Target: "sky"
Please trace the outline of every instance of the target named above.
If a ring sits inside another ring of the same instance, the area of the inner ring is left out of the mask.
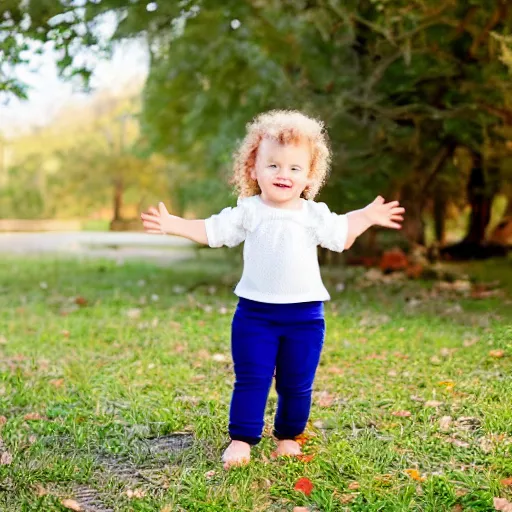
[[[29,64],[16,68],[16,76],[30,86],[27,100],[20,100],[10,97],[7,103],[4,101],[0,103],[0,131],[5,137],[9,138],[28,131],[33,127],[48,124],[68,102],[76,103],[89,101],[90,96],[79,91],[76,86],[69,82],[59,79],[56,64],[56,53],[46,45],[44,55],[38,55],[31,51],[27,53]],[[87,61],[94,62],[94,71],[91,81],[92,89],[101,90],[120,90],[135,79],[139,81],[147,76],[148,66],[148,57],[146,49],[141,41],[127,41],[118,44],[111,60],[100,60],[94,56],[87,54]],[[105,27],[106,32],[112,28],[112,23],[106,22]]]

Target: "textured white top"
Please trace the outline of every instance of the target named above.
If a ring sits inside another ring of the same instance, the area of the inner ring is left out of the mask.
[[[299,210],[277,208],[266,205],[258,194],[247,198],[239,198],[236,207],[229,207],[205,220],[207,238],[209,247],[235,246],[244,241],[244,267],[241,279],[235,289],[235,295],[260,302],[275,303],[293,303],[330,300],[330,296],[323,283],[321,278],[317,254],[317,245],[342,253],[346,242],[348,229],[348,217],[331,212],[325,203],[317,203],[311,200],[300,199],[303,207]]]

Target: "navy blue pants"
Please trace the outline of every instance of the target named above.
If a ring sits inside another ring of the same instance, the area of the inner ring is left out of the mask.
[[[240,298],[233,318],[231,344],[235,375],[235,383],[230,407],[229,434],[231,439],[244,441],[252,445],[259,443],[264,426],[265,408],[275,370],[275,383],[278,400],[273,435],[278,439],[292,439],[304,431],[310,412],[313,383],[325,337],[324,305],[322,301],[284,304],[270,304]]]

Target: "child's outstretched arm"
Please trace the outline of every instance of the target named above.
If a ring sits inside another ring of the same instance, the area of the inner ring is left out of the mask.
[[[364,208],[347,213],[348,221],[348,231],[345,249],[350,248],[358,236],[359,236],[372,226],[377,225],[394,229],[402,229],[400,222],[404,220],[402,215],[405,211],[404,207],[400,207],[398,201],[393,201],[388,203],[379,195],[375,200]]]
[[[144,228],[147,233],[162,234],[168,234],[175,235],[187,238],[198,243],[208,245],[208,241],[204,219],[190,220],[169,214],[164,204],[160,202],[157,210],[153,207],[149,208],[147,213],[142,213],[141,218],[143,222]]]

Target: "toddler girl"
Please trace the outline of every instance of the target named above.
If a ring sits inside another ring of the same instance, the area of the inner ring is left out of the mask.
[[[163,203],[141,215],[145,230],[150,233],[179,235],[211,247],[234,246],[244,242],[244,266],[241,279],[234,290],[239,300],[232,322],[231,345],[235,376],[235,382],[230,406],[229,431],[231,442],[222,457],[226,469],[232,465],[247,463],[250,458],[250,448],[261,440],[267,399],[274,374],[278,401],[273,433],[277,441],[276,455],[299,455],[301,446],[293,439],[303,432],[309,417],[313,383],[325,336],[324,302],[331,297],[322,282],[317,256],[317,246],[340,252],[350,247],[356,238],[374,224],[399,230],[404,210],[397,201],[387,203],[379,196],[365,208],[342,215],[331,212],[325,203],[318,203],[313,200],[324,183],[329,168],[330,154],[323,123],[295,111],[272,111],[260,115],[247,126],[247,133],[235,156],[233,181],[238,193],[237,206],[227,208],[205,220],[187,220],[169,214]]]

